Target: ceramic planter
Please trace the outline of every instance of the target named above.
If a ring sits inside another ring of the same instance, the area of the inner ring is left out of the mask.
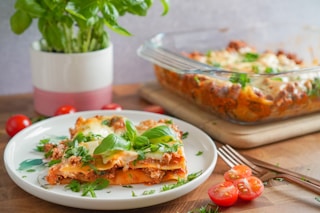
[[[113,65],[113,46],[111,45],[106,49],[85,53],[75,53],[71,54],[42,52],[38,42],[33,42],[31,50],[31,62],[32,78],[34,90],[34,106],[36,111],[43,115],[52,116],[58,107],[65,105],[73,105],[79,111],[93,110],[100,109],[105,104],[109,104],[112,100]]]

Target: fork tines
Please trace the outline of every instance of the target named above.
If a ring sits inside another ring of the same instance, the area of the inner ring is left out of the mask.
[[[225,145],[219,148],[218,149],[218,153],[221,158],[231,167],[236,166],[234,165],[239,165],[241,164],[246,165],[251,168],[253,173],[256,174],[262,171],[258,168],[252,163],[235,150],[230,146],[229,145]]]

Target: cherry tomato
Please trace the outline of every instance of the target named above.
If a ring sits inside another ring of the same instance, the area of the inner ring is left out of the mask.
[[[26,116],[22,114],[18,114],[11,116],[6,122],[6,131],[8,135],[12,137],[13,136],[23,129],[31,125],[32,123],[30,119]]]
[[[160,114],[164,114],[165,112],[165,111],[161,106],[157,105],[150,105],[152,106],[148,106],[143,109],[144,111],[156,113]]]
[[[239,179],[234,182],[235,185],[239,191],[239,198],[243,199],[244,200],[252,200],[260,196],[262,193],[264,189],[264,186],[262,181],[258,178],[254,176],[250,176],[245,178]]]
[[[59,115],[74,113],[77,111],[75,107],[70,105],[64,105],[60,107],[59,107],[56,111],[54,115],[56,116]]]
[[[237,200],[238,198],[238,189],[234,186],[232,182],[228,181],[225,181],[225,182],[215,185],[208,190],[208,194],[210,198],[213,202],[219,206],[225,206],[225,207],[233,205]]]
[[[226,181],[230,181],[234,182],[235,180],[251,176],[252,175],[252,171],[251,168],[245,165],[237,165],[235,166],[226,172],[224,173],[224,177]]]
[[[104,110],[122,110],[123,109],[122,106],[116,103],[109,103],[111,104],[107,104],[103,105],[101,109]]]

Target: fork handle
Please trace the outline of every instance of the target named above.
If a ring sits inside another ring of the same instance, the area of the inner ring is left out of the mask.
[[[295,177],[290,175],[284,174],[278,174],[277,177],[281,177],[290,182],[294,183],[307,189],[311,191],[317,193],[315,194],[320,195],[320,187],[319,187],[316,185],[309,182],[303,180],[303,179]]]
[[[315,179],[315,178],[304,175],[297,172],[296,172],[277,166],[271,164],[257,159],[246,155],[244,156],[258,166],[263,168],[267,169],[284,174],[287,174],[296,177],[297,179],[306,180],[303,182],[309,182],[319,187],[320,187],[320,180]]]

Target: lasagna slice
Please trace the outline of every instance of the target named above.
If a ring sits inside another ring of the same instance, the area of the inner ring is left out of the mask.
[[[45,148],[46,155],[50,161],[58,162],[50,167],[46,178],[49,184],[66,184],[73,180],[77,180],[81,182],[92,182],[99,178],[107,179],[111,185],[122,185],[143,183],[146,184],[154,184],[174,180],[185,179],[187,175],[186,161],[184,151],[182,139],[182,133],[178,128],[171,120],[163,119],[158,121],[152,120],[145,120],[136,125],[127,118],[120,116],[96,116],[85,119],[79,116],[74,127],[70,129],[70,138],[62,141],[58,145],[51,144],[47,144]]]

